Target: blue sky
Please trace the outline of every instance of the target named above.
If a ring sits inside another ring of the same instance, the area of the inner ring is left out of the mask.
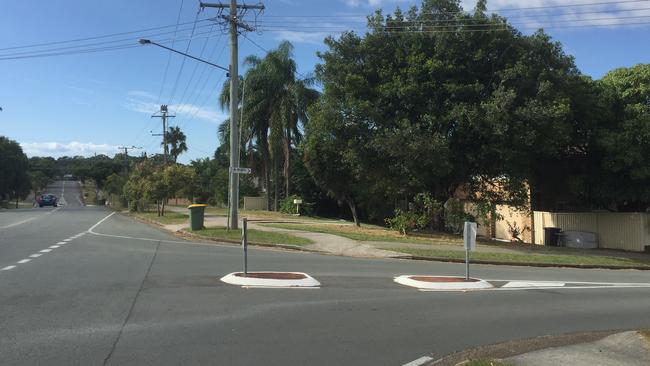
[[[182,0],[101,0],[95,1],[77,0],[57,1],[33,0],[29,1],[5,1],[0,15],[0,105],[0,134],[19,141],[28,155],[91,155],[96,152],[113,155],[121,145],[140,146],[149,153],[160,152],[160,137],[151,137],[150,132],[161,133],[160,120],[150,118],[160,104],[168,103],[177,116],[171,124],[180,126],[187,136],[190,150],[180,158],[181,162],[211,155],[218,144],[215,130],[226,114],[218,108],[218,92],[225,78],[224,72],[183,58],[153,46],[137,46],[136,39],[142,36],[171,43]],[[650,62],[650,50],[647,46],[650,33],[650,1],[615,0],[621,3],[583,6],[568,5],[610,2],[606,0],[488,0],[488,7],[508,17],[526,34],[541,26],[565,47],[566,52],[574,56],[581,71],[598,79],[610,69]],[[311,72],[318,61],[316,51],[323,49],[322,38],[345,29],[364,30],[364,17],[378,7],[391,12],[397,5],[404,9],[420,1],[382,0],[265,0],[266,11],[257,18],[261,31],[240,37],[240,58],[253,54],[263,57],[264,49],[272,49],[284,38],[295,45],[295,57],[301,74]],[[209,21],[197,22],[192,41],[188,41],[199,8],[197,0],[183,0],[179,26],[173,46],[227,67],[228,62],[227,36]],[[27,52],[50,49],[54,53],[79,50],[71,47],[96,43],[83,49],[134,44],[132,48],[57,56],[14,59],[9,57],[31,55]],[[90,37],[163,26],[172,27],[100,39],[30,48],[6,49],[13,47]],[[216,15],[216,9],[207,9],[197,15],[201,20]],[[462,2],[466,9],[473,8],[474,1],[467,0]],[[255,19],[250,13],[247,19],[253,24]]]

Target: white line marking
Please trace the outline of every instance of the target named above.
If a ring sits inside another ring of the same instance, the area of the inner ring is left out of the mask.
[[[64,239],[63,242],[66,243],[64,242],[68,242],[74,239],[69,238],[68,239]]]
[[[31,221],[46,215],[48,215],[60,209],[61,208],[57,208],[53,210],[46,213],[46,214],[29,218],[15,223],[10,224],[0,227],[0,229],[5,229],[17,226]]]
[[[9,265],[11,266],[7,266],[1,269],[3,271],[11,270],[12,269],[16,267],[15,265]]]
[[[47,253],[52,251],[52,249],[44,249],[38,252],[44,253]]]
[[[58,245],[53,245],[48,248],[53,249],[60,248],[60,246]]]
[[[61,241],[56,243],[58,245],[63,245],[67,243],[65,241]]]
[[[114,212],[105,217],[95,224],[90,228],[88,229],[88,233],[89,232],[93,233],[93,229],[94,229],[106,220],[115,214],[117,212]]]
[[[31,255],[28,257],[35,258],[42,256],[42,254],[41,254],[36,253]]]
[[[531,288],[540,287],[561,287],[565,286],[565,282],[542,281],[511,281],[501,287],[504,288]]]
[[[407,363],[402,366],[419,366],[424,364],[428,362],[433,360],[433,358],[428,356],[424,356],[417,359]]]
[[[22,260],[21,260],[16,263],[21,264],[22,264],[30,262],[33,259],[24,259]]]

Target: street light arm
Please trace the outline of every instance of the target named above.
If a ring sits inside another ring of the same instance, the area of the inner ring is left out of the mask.
[[[152,44],[157,46],[168,50],[182,55],[193,59],[210,65],[216,67],[225,71],[229,73],[229,69],[219,65],[210,62],[193,56],[188,54],[160,44],[150,40],[146,39],[140,39],[138,42],[143,45]]]

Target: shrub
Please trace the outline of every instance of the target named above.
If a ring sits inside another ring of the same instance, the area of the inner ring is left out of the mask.
[[[425,227],[428,221],[426,215],[419,214],[415,212],[411,211],[403,211],[399,209],[396,209],[392,218],[385,219],[386,224],[388,225],[390,229],[395,230],[399,232],[403,235],[407,235],[407,233],[417,228],[421,228]]]

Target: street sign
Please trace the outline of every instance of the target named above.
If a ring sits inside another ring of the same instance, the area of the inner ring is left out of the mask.
[[[299,204],[303,203],[302,199],[294,199],[293,202],[295,204]]]
[[[246,168],[238,167],[232,169],[233,173],[238,174],[251,174],[252,170],[251,168]]]
[[[464,240],[464,246],[466,250],[472,251],[476,249],[477,224],[473,222],[464,222],[464,230],[463,234]]]
[[[476,249],[476,244],[477,224],[473,222],[464,222],[464,229],[463,233],[465,253],[466,267],[466,273],[465,280],[469,281],[470,277],[470,273],[469,262],[470,264],[469,256],[469,252]]]

